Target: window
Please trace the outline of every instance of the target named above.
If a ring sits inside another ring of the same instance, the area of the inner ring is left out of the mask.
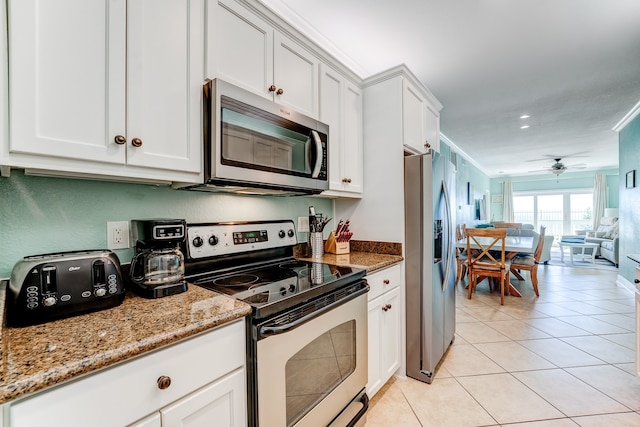
[[[559,241],[561,235],[574,234],[578,230],[591,228],[592,218],[592,208],[593,198],[591,188],[582,190],[570,190],[562,192],[514,192],[514,207],[515,221],[534,225],[534,229],[538,230],[541,225],[546,226],[546,234],[552,234],[555,238],[554,242]]]

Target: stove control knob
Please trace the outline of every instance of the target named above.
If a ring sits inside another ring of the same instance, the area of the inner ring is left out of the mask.
[[[287,289],[284,287],[283,286],[280,290],[280,294],[283,296],[286,296],[287,292]]]
[[[43,304],[44,306],[49,307],[55,305],[57,301],[55,297],[53,296],[49,296],[45,298],[44,297]]]
[[[284,238],[285,236],[285,232],[284,230],[280,230],[278,234],[278,235],[280,238]]]
[[[215,235],[211,235],[208,239],[208,243],[212,246],[214,246],[218,244],[219,239]]]
[[[293,229],[289,229],[287,233],[288,237],[290,237],[290,238],[294,236],[294,231]]]
[[[197,236],[192,241],[193,246],[196,247],[201,247],[203,244],[203,240],[201,237]]]
[[[107,290],[104,288],[97,288],[94,293],[96,297],[102,297],[106,295]]]
[[[290,293],[294,293],[296,289],[296,286],[292,284],[291,284],[288,289]]]

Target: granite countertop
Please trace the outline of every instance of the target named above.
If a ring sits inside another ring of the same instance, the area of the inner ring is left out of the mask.
[[[3,326],[0,337],[1,364],[0,369],[0,404],[104,367],[111,365],[248,315],[252,308],[247,304],[224,295],[192,285],[189,285],[187,292],[160,299],[146,299],[129,292],[121,305],[109,309],[58,320],[52,323],[16,328]],[[0,307],[3,313],[6,293],[6,281],[0,284]]]
[[[252,309],[248,304],[209,290],[190,285],[187,292],[160,299],[146,299],[128,291],[122,305],[108,309],[43,324],[19,328],[6,327],[5,322],[0,330],[0,404],[111,365],[249,315]],[[351,245],[351,253],[342,255],[325,254],[319,262],[364,268],[368,274],[401,262],[401,245],[396,243],[362,242],[354,241]],[[0,313],[5,313],[6,282],[0,281]],[[318,260],[296,254],[297,258],[310,261]]]
[[[393,265],[403,261],[402,252],[402,245],[399,243],[386,242],[364,241],[354,240],[350,242],[350,253],[337,255],[329,253],[324,253],[323,257],[319,259],[303,256],[306,248],[300,247],[295,255],[299,259],[306,261],[314,261],[342,266],[349,266],[363,268],[370,274],[376,271]]]

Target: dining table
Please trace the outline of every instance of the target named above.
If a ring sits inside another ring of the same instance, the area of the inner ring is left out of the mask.
[[[522,236],[514,235],[514,236],[505,236],[505,259],[509,260],[520,254],[531,255],[535,252],[534,243],[534,237],[530,236]],[[481,246],[488,246],[496,239],[492,237],[483,237],[479,236],[475,238]],[[514,296],[521,297],[520,292],[510,283],[507,284],[508,294]],[[467,247],[467,238],[462,239],[457,241],[456,247],[466,249]],[[469,245],[470,249],[481,249],[471,238]],[[524,280],[522,276],[516,271],[511,272],[520,280]],[[501,249],[495,245],[498,251]]]

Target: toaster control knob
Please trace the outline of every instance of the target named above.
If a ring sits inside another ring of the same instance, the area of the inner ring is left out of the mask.
[[[213,246],[217,245],[219,240],[218,240],[217,236],[213,235],[211,235],[208,240],[209,244],[212,246]]]
[[[46,307],[49,307],[55,305],[57,301],[55,297],[53,296],[47,296],[49,297],[45,297],[43,301],[43,305]]]
[[[284,238],[285,236],[285,232],[284,230],[280,230],[278,234],[278,235],[280,238]]]
[[[293,229],[289,229],[287,233],[288,237],[290,237],[290,238],[294,236],[294,231]]]
[[[95,296],[97,297],[101,297],[106,295],[107,290],[104,288],[99,288],[95,290]]]
[[[282,296],[286,296],[287,292],[287,288],[283,287],[281,288],[280,289],[280,293]]]
[[[201,247],[203,244],[203,240],[200,236],[196,237],[192,240],[192,243],[194,247]]]

